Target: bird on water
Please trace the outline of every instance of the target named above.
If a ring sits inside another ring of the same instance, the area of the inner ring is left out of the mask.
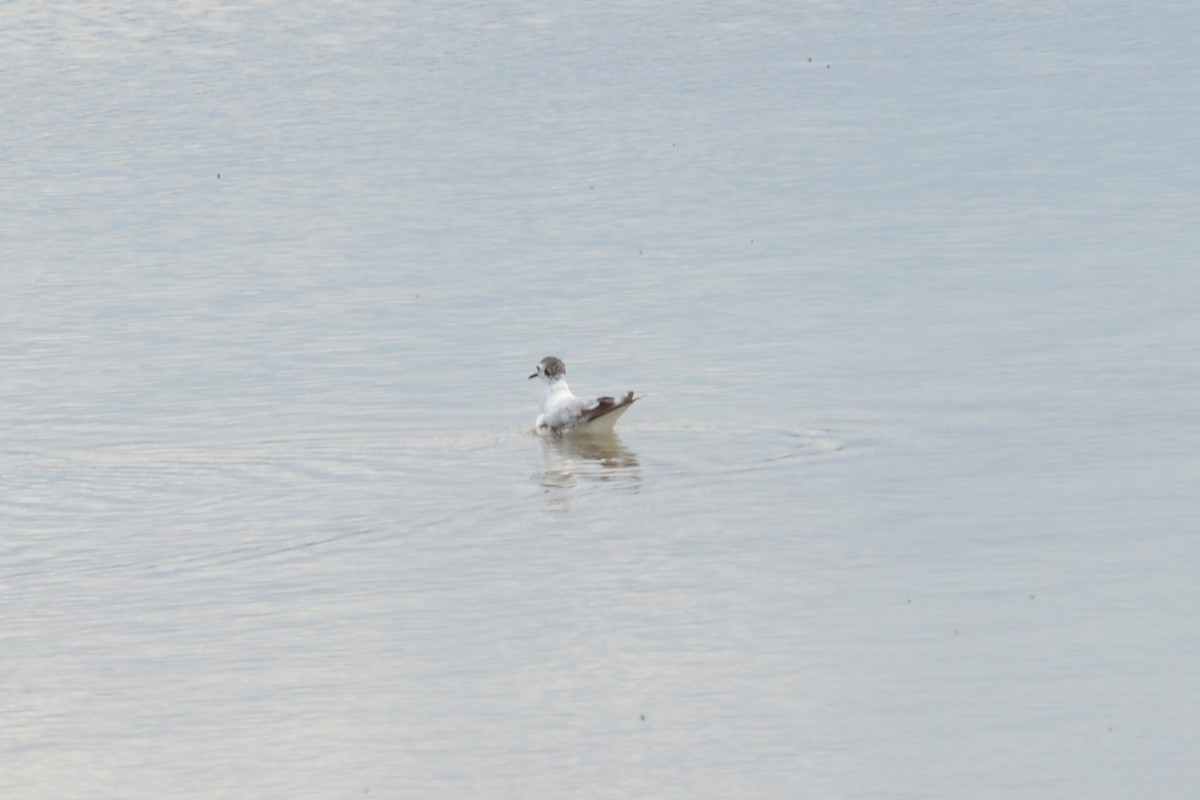
[[[611,432],[616,422],[637,399],[631,390],[620,399],[605,395],[587,402],[572,393],[566,381],[566,366],[562,360],[554,356],[547,356],[538,363],[534,372],[528,379],[540,378],[547,384],[534,428],[539,433],[580,433]]]

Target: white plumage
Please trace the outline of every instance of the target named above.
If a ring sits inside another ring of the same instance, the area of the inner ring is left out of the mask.
[[[540,361],[530,379],[540,377],[546,382],[546,390],[541,403],[539,415],[534,425],[539,433],[580,433],[611,432],[618,418],[637,400],[631,390],[623,398],[601,397],[589,402],[574,395],[567,384],[565,364],[557,357],[547,356]]]

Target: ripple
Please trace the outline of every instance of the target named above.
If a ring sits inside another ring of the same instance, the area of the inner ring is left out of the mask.
[[[698,476],[726,476],[775,470],[815,466],[852,455],[856,446],[852,434],[831,429],[793,429],[769,426],[711,426],[691,423],[643,424],[637,430],[637,438],[646,456],[647,470],[675,477]]]

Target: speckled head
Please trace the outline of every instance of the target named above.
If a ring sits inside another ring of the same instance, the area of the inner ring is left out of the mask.
[[[544,378],[548,383],[564,377],[566,373],[566,368],[564,362],[558,358],[553,356],[547,356],[540,361],[536,368],[535,372],[529,376],[530,379],[538,377]]]

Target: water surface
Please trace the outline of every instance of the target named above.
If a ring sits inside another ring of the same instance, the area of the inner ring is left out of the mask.
[[[4,24],[7,196],[0,219],[7,289],[1,294],[0,589],[3,593],[0,793],[14,797],[1194,797],[1200,732],[1181,700],[1197,693],[1196,397],[1200,388],[1193,225],[1198,213],[1196,12],[1187,3],[879,9],[860,4],[617,6],[511,4],[414,10],[355,3],[104,5],[17,3]],[[644,393],[610,440],[550,442],[531,435],[539,389],[524,377],[545,354],[562,356],[578,394]]]

